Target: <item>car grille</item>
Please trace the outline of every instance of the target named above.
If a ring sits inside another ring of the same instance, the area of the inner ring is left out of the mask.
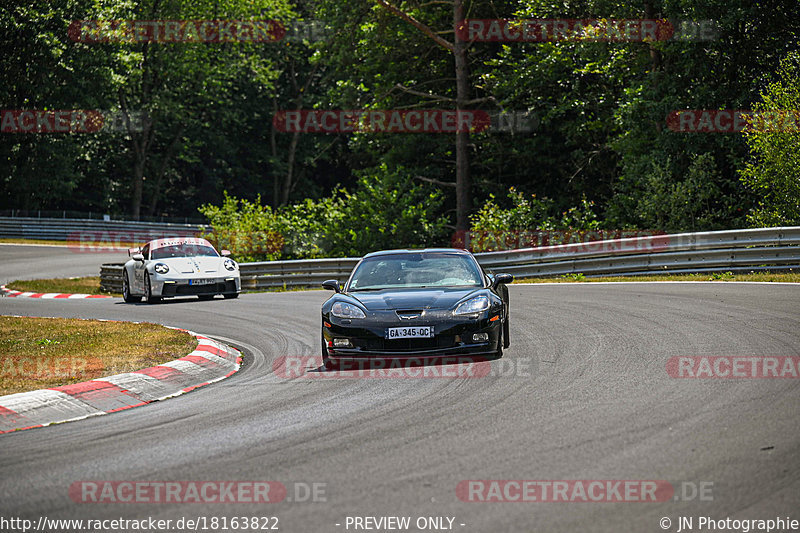
[[[415,351],[442,348],[447,348],[456,346],[455,337],[442,335],[431,338],[405,339],[386,339],[376,338],[357,341],[358,345],[367,351],[383,351],[392,352]]]
[[[210,294],[231,293],[236,292],[236,286],[234,281],[228,281],[205,285],[167,284],[164,285],[163,294],[165,296],[197,295],[200,294]]]

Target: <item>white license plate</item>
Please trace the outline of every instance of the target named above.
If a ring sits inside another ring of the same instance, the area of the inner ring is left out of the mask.
[[[387,339],[414,338],[429,338],[434,336],[433,329],[432,327],[421,327],[402,327],[388,328],[386,336]]]
[[[189,285],[206,285],[215,283],[215,280],[211,279],[196,279],[194,280],[189,280]]]

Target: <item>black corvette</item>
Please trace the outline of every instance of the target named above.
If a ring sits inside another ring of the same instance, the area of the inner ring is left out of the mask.
[[[513,276],[506,274],[486,274],[472,254],[465,250],[451,249],[426,249],[422,250],[389,250],[368,254],[357,264],[343,288],[334,280],[324,281],[323,287],[337,292],[322,305],[322,356],[326,367],[331,368],[340,360],[365,360],[387,357],[411,360],[443,358],[447,356],[474,355],[500,357],[509,344],[509,306],[507,284],[513,281]]]

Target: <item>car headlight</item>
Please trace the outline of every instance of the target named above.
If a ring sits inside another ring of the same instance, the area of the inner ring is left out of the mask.
[[[157,273],[162,274],[166,274],[169,270],[169,266],[163,263],[157,263],[154,267],[154,271]]]
[[[352,304],[344,302],[337,302],[332,305],[331,312],[332,315],[340,318],[365,318],[365,312],[358,307]]]
[[[225,259],[224,264],[225,269],[231,271],[235,270],[236,268],[236,264],[233,260],[229,259]]]
[[[456,307],[454,311],[454,315],[465,315],[478,313],[489,308],[489,301],[488,297],[484,295],[480,295],[463,302]]]

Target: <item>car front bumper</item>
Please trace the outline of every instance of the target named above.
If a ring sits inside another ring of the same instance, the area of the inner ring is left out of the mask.
[[[197,278],[185,279],[156,276],[152,281],[152,292],[154,296],[166,297],[200,295],[212,295],[238,293],[240,292],[240,278],[237,276],[223,276],[210,278],[214,282],[203,284],[193,284]]]
[[[403,359],[433,359],[450,356],[467,355],[494,355],[498,350],[501,339],[502,320],[496,319],[492,321],[489,316],[477,319],[450,317],[446,319],[427,322],[422,320],[412,326],[430,326],[434,328],[434,336],[430,338],[396,339],[386,339],[387,328],[409,326],[409,324],[390,320],[373,322],[367,319],[349,321],[333,317],[323,317],[322,334],[329,359],[334,360],[362,359],[387,357]],[[347,339],[351,342],[349,347],[333,347],[333,339]],[[485,341],[473,341],[473,334],[487,334],[489,338]]]

